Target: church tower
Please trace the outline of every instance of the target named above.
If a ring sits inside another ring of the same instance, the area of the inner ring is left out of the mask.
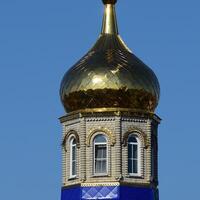
[[[133,54],[120,37],[118,30],[115,9],[116,0],[102,0],[105,8],[101,33],[97,41],[88,53],[84,56],[73,66],[67,71],[63,78],[60,88],[60,94],[61,100],[67,114],[59,119],[63,128],[62,150],[63,156],[62,164],[63,166],[62,189],[61,200],[158,200],[158,166],[157,162],[158,146],[157,144],[158,126],[160,119],[155,113],[155,109],[158,105],[160,90],[158,79],[152,70]]]

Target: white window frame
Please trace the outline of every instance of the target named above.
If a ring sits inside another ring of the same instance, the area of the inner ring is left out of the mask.
[[[128,156],[128,161],[129,161],[129,144],[133,145],[137,145],[137,170],[138,168],[137,173],[129,173],[129,165],[128,168],[128,172],[129,176],[137,177],[141,176],[141,142],[137,135],[135,135],[134,133],[129,135],[127,145],[128,143],[127,148],[128,154],[127,158]],[[129,138],[133,136],[134,137],[136,137],[134,138],[138,141],[136,142],[129,142]],[[130,162],[128,162],[126,162],[128,163]]]
[[[74,137],[73,136],[70,140],[70,178],[76,178],[77,174],[77,147],[76,138]],[[71,160],[73,159],[73,149],[75,146],[75,160]],[[75,162],[75,174],[73,174],[73,162]],[[72,143],[75,141],[75,144]]]
[[[108,141],[106,135],[102,133],[97,133],[99,134],[96,134],[93,140],[93,170],[94,176],[104,176],[108,175]],[[96,173],[95,164],[96,160],[95,155],[95,146],[98,145],[106,145],[106,172],[104,173]],[[98,136],[101,135],[106,139],[106,142],[100,143],[95,143],[95,138]]]

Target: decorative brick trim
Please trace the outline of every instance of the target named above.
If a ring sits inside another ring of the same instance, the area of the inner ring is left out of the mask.
[[[144,118],[130,118],[124,117],[123,116],[122,121],[133,122],[146,123],[147,121],[147,119],[146,118],[142,119]]]
[[[88,136],[86,140],[86,145],[89,147],[91,144],[92,139],[94,135],[98,132],[102,132],[107,135],[109,140],[109,143],[112,147],[116,142],[116,138],[114,134],[108,129],[103,127],[98,127],[100,128],[90,130],[90,134]]]
[[[66,143],[69,139],[70,138],[73,136],[75,137],[77,144],[77,148],[80,148],[80,140],[77,132],[73,130],[72,130],[68,131],[68,132],[64,137],[62,144],[63,148],[64,146],[65,151],[67,151],[66,144]]]
[[[131,126],[128,131],[124,134],[122,143],[123,143],[124,146],[127,146],[127,143],[129,135],[134,133],[137,137],[138,136],[142,144],[142,146],[146,148],[149,147],[150,143],[150,142],[146,134],[140,129],[136,127],[132,126]]]
[[[93,122],[106,121],[115,121],[115,118],[113,117],[98,117],[94,118],[96,117],[90,117],[92,118],[87,118],[86,121],[89,122]]]
[[[118,182],[105,182],[103,183],[82,183],[81,186],[84,187],[91,187],[106,186],[118,186],[121,184]]]

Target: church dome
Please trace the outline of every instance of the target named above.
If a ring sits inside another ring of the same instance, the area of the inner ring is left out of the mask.
[[[154,112],[159,100],[160,90],[159,83],[157,78],[153,71],[131,52],[122,40],[118,33],[114,4],[116,3],[116,0],[103,0],[105,6],[105,10],[101,35],[95,44],[88,53],[66,72],[61,83],[60,92],[61,100],[67,112],[69,112],[86,109],[103,108],[114,108],[127,109],[145,112]]]

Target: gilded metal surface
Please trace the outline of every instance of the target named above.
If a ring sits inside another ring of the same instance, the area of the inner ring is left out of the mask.
[[[61,100],[67,112],[77,111],[82,109],[101,108],[123,108],[139,110],[146,112],[154,112],[155,109],[158,103],[160,90],[158,80],[153,71],[134,55],[129,50],[118,34],[117,25],[114,8],[114,5],[106,5],[105,13],[103,22],[102,33],[96,43],[91,50],[66,73],[62,81],[60,91]]]
[[[103,22],[102,27],[102,34],[118,34],[117,20],[116,19],[115,8],[114,6],[110,4],[106,4],[105,7]]]
[[[64,116],[78,115],[76,116],[78,117],[82,117],[83,114],[88,114],[86,113],[90,114],[92,113],[96,114],[103,113],[106,115],[106,113],[113,113],[116,115],[114,116],[119,116],[121,112],[122,113],[138,113],[145,114],[145,113],[152,116],[155,115],[153,112],[145,112],[142,110],[138,109],[122,108],[118,107],[118,108],[111,107],[107,108],[101,107],[103,108],[86,108],[74,111],[71,112]]]

